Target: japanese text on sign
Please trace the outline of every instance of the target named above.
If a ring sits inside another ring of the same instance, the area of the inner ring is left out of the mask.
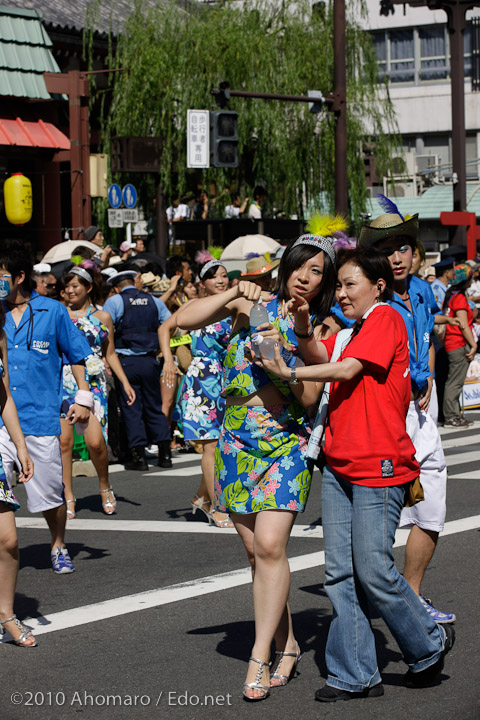
[[[192,168],[209,168],[209,112],[205,110],[187,110],[187,167]]]

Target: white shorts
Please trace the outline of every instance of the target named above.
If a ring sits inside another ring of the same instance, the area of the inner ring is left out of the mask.
[[[25,438],[28,451],[34,463],[34,475],[29,481],[23,484],[27,495],[27,509],[32,513],[43,512],[61,506],[64,502],[62,464],[59,436],[42,436],[26,435]],[[15,465],[20,468],[15,447],[4,425],[0,430],[0,453],[8,483],[11,485],[12,473]]]
[[[415,447],[416,452],[415,456],[420,466],[420,481],[423,488],[425,499],[411,507],[403,509],[398,527],[408,527],[416,525],[424,529],[439,532],[443,531],[446,512],[446,488],[447,474],[446,463],[437,426],[431,416],[420,409],[417,401],[411,401],[409,407],[406,423],[407,432]]]

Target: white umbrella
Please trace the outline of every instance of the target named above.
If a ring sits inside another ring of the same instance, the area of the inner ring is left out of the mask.
[[[259,255],[263,255],[268,252],[272,254],[281,247],[280,243],[264,235],[258,234],[240,236],[230,243],[224,250],[221,256],[220,260],[238,260],[245,259],[249,253],[256,253]]]
[[[100,252],[102,250],[95,244],[85,240],[71,240],[62,242],[50,248],[41,260],[42,263],[55,263],[68,260],[71,258],[74,249],[79,246],[90,248],[96,253]]]

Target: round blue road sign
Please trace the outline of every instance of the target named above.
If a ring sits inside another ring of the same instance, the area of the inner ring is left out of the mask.
[[[137,192],[135,187],[131,183],[124,186],[122,193],[123,201],[126,208],[135,208],[137,201]]]
[[[117,184],[111,184],[108,189],[108,198],[110,206],[115,209],[119,208],[121,204],[122,200],[122,192],[120,186]]]

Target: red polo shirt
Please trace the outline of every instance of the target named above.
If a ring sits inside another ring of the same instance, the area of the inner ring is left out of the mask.
[[[419,466],[415,459],[415,449],[406,431],[406,416],[410,400],[410,383],[408,337],[406,327],[400,314],[388,305],[376,306],[364,321],[360,331],[347,343],[341,354],[339,361],[349,357],[356,358],[364,364],[364,370],[351,380],[332,384],[329,406],[329,421],[326,429],[324,453],[329,466],[344,479],[356,484],[375,487],[393,486],[413,481],[419,474]],[[324,342],[330,359],[337,338],[333,336]]]

